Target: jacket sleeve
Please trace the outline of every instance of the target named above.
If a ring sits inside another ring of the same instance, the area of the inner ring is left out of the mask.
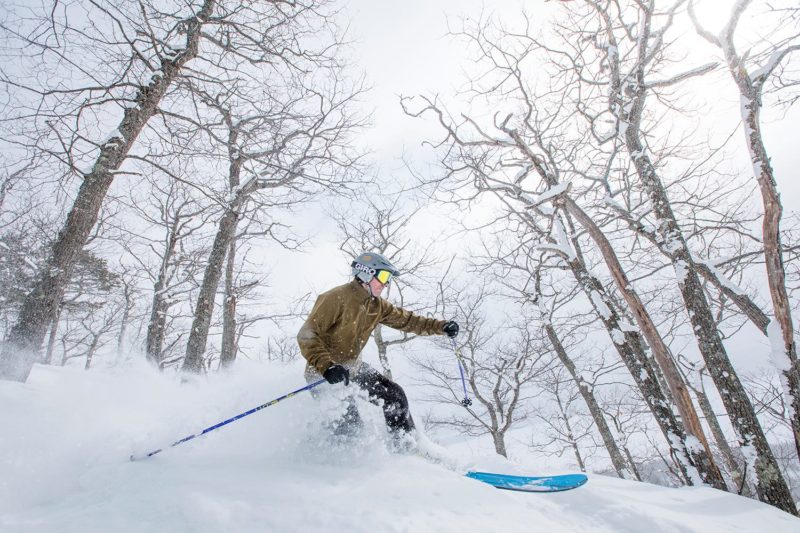
[[[334,295],[322,294],[317,299],[313,308],[304,324],[298,332],[297,339],[303,357],[321,374],[334,363],[326,342],[329,332],[336,323],[340,307]]]
[[[420,335],[436,335],[443,334],[442,328],[446,321],[423,317],[393,305],[386,300],[381,299],[381,317],[379,322],[389,327],[403,331]]]

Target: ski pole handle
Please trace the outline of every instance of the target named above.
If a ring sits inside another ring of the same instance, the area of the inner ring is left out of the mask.
[[[129,457],[131,461],[136,461],[148,458],[161,452],[166,448],[174,447],[204,435],[235,421],[245,417],[306,390],[309,390],[327,381],[322,379],[279,397],[266,403],[248,410],[216,424],[208,427],[198,433],[187,436],[175,442],[164,448],[160,448],[144,454],[133,454]]]

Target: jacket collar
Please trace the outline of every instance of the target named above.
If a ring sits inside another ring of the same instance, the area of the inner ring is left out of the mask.
[[[361,303],[370,300],[375,299],[362,286],[356,279],[353,279],[350,284],[350,290],[354,293],[357,300]]]

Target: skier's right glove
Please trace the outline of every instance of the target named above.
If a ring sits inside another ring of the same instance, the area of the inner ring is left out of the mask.
[[[443,333],[449,337],[453,338],[457,336],[459,332],[459,325],[454,321],[446,321],[442,328]]]
[[[345,386],[349,385],[349,370],[341,365],[334,364],[326,370],[323,374],[324,379],[331,384],[335,384],[345,380]]]

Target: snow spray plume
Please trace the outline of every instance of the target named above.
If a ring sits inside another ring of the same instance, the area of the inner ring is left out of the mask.
[[[327,381],[322,379],[306,386],[286,394],[259,406],[253,408],[202,430],[201,432],[190,435],[170,444],[167,448],[176,446],[204,435],[222,427],[230,423],[245,417],[304,391],[309,390]],[[129,460],[134,461],[148,458],[163,451],[163,447],[144,454],[132,454]]]

